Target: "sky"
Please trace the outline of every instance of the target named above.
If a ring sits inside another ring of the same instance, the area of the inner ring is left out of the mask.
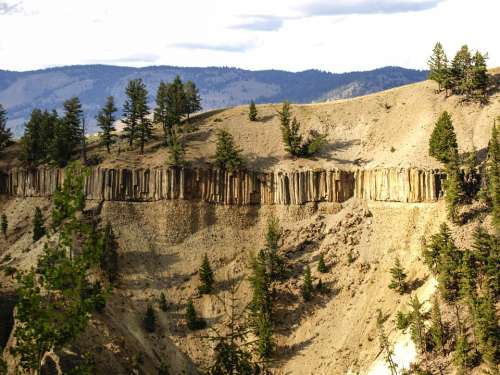
[[[433,46],[440,40],[450,58],[462,44],[468,44],[471,49],[489,53],[488,67],[500,66],[500,34],[498,20],[500,12],[500,0],[232,0],[0,0],[0,69],[20,71],[75,64],[101,64],[131,66],[169,65],[180,66],[228,66],[254,70],[279,69],[294,71],[317,69],[334,72],[369,70],[388,65],[424,69]]]

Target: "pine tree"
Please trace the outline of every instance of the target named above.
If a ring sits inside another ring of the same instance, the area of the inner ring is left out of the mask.
[[[385,361],[389,368],[391,375],[398,375],[397,366],[393,358],[394,352],[392,347],[389,343],[389,341],[384,329],[384,321],[381,310],[378,310],[377,321],[377,328],[379,335],[379,341],[380,351],[383,353]]]
[[[392,278],[391,282],[388,287],[397,291],[401,294],[405,293],[407,287],[406,278],[407,276],[402,266],[401,265],[399,257],[395,258],[394,266],[390,270]]]
[[[439,303],[437,296],[435,296],[431,312],[431,324],[430,331],[433,342],[436,347],[440,348],[444,355],[444,346],[446,342],[446,339],[444,325],[442,319],[441,311]]]
[[[481,102],[485,102],[487,96],[487,92],[489,83],[489,77],[487,71],[487,67],[486,62],[487,56],[482,55],[478,50],[472,58],[472,84],[473,88],[472,91],[472,98]]]
[[[71,154],[75,152],[82,144],[84,136],[82,125],[83,112],[81,103],[78,97],[74,97],[64,102],[63,106],[64,108],[64,115],[62,119],[63,124],[66,129],[68,137],[66,140],[68,147],[65,157],[66,158],[65,163],[70,159]]]
[[[156,106],[154,110],[154,122],[161,124],[164,132],[164,136],[166,141],[168,142],[170,134],[169,112],[168,109],[168,97],[169,85],[163,81],[161,81],[157,90],[156,97]]]
[[[261,250],[252,260],[251,265],[252,269],[252,273],[249,279],[252,290],[252,299],[249,305],[250,315],[250,321],[253,331],[257,338],[256,346],[259,357],[265,359],[269,358],[272,354],[274,349],[273,328],[271,319],[272,315],[271,280],[271,276],[268,270],[268,258],[265,251]]]
[[[3,235],[5,239],[7,238],[8,222],[8,221],[7,217],[5,213],[2,213],[0,220],[0,225],[2,232]]]
[[[310,267],[307,265],[304,272],[302,290],[302,296],[304,300],[305,301],[309,301],[312,299],[313,295],[313,285]]]
[[[185,107],[184,112],[187,116],[187,120],[189,121],[190,114],[200,111],[202,109],[201,102],[201,98],[198,89],[195,84],[191,81],[187,81],[184,85]]]
[[[101,267],[106,274],[110,283],[115,283],[118,278],[118,256],[117,249],[118,247],[111,223],[107,222],[103,233],[102,250],[101,263]]]
[[[458,370],[458,374],[466,374],[467,369],[470,365],[471,360],[469,355],[470,347],[466,335],[462,332],[457,335],[453,356],[453,361]]]
[[[166,312],[168,309],[168,303],[166,299],[165,293],[161,291],[159,301],[159,306],[162,311]]]
[[[143,324],[144,328],[147,332],[151,333],[155,332],[156,328],[156,317],[155,312],[152,306],[153,305],[148,304],[145,315],[143,320]]]
[[[206,324],[206,322],[198,317],[193,303],[191,299],[189,299],[187,304],[186,311],[186,317],[187,325],[188,329],[193,330],[197,330],[205,328]]]
[[[186,113],[187,103],[185,88],[180,76],[176,76],[173,82],[167,86],[166,98],[166,102],[167,114],[166,121],[167,129],[172,129],[176,125],[180,125],[182,118]]]
[[[437,82],[439,86],[439,92],[446,88],[449,75],[448,59],[444,51],[441,43],[437,42],[433,50],[433,53],[428,62],[429,68],[429,74],[428,78]]]
[[[97,123],[101,130],[100,136],[101,144],[106,147],[108,153],[110,153],[110,148],[114,141],[114,135],[113,133],[115,130],[114,124],[115,120],[114,113],[118,110],[115,106],[113,96],[109,96],[107,99],[105,104],[98,114],[96,120],[97,118]]]
[[[473,87],[471,85],[472,73],[472,59],[467,45],[463,45],[457,53],[452,61],[451,66],[451,77],[453,88],[453,93],[461,95],[468,95],[470,94],[469,90]]]
[[[12,132],[11,131],[7,126],[7,112],[2,105],[1,103],[0,106],[0,151],[1,151],[11,143],[12,136]]]
[[[445,251],[445,248],[451,244],[454,246],[452,237],[451,232],[449,228],[445,222],[440,225],[440,229],[438,233],[431,236],[430,243],[425,247],[424,252],[424,260],[430,269],[434,274],[438,273],[440,258],[441,253]]]
[[[278,255],[279,242],[282,234],[282,230],[280,226],[279,221],[276,217],[270,216],[268,219],[266,228],[265,239],[266,240],[265,247],[266,255],[268,256],[269,268],[271,277],[274,281],[274,279],[279,278],[283,276],[285,271],[285,267],[284,260]]]
[[[33,227],[33,237],[32,235],[33,242],[36,242],[46,234],[46,230],[44,226],[44,220],[45,222],[41,209],[38,207],[36,207],[32,223]]]
[[[280,118],[282,138],[285,146],[285,150],[294,156],[300,156],[302,149],[301,145],[302,143],[302,137],[300,134],[300,123],[294,117],[292,121],[290,105],[288,101],[284,101],[282,106],[282,110],[278,112]]]
[[[429,155],[435,158],[446,165],[454,159],[458,153],[458,146],[456,137],[451,118],[448,112],[444,111],[436,123],[429,142]]]
[[[249,120],[252,121],[257,121],[257,116],[258,114],[256,106],[254,101],[253,100],[250,102],[249,109],[249,114],[248,112]]]
[[[215,158],[216,160],[216,164],[219,168],[226,169],[230,171],[239,170],[243,168],[244,164],[242,157],[240,155],[240,150],[236,148],[232,135],[228,132],[224,130],[220,130],[217,135],[216,152]]]
[[[214,279],[214,275],[212,270],[210,264],[207,254],[205,254],[201,265],[199,271],[199,275],[201,284],[198,288],[201,294],[210,294],[213,289]]]
[[[451,302],[455,301],[459,295],[460,279],[461,254],[452,240],[445,242],[440,250],[437,266],[436,268],[437,272],[438,286],[442,296],[446,301]]]
[[[129,143],[129,148],[137,138],[139,140],[141,151],[143,154],[145,141],[151,136],[151,123],[148,117],[149,113],[148,100],[148,95],[146,87],[141,78],[129,80],[126,90],[126,94],[127,98],[124,104],[123,114],[125,126],[123,132]]]
[[[185,166],[186,162],[184,158],[185,156],[185,150],[184,145],[179,134],[178,126],[174,126],[170,131],[169,138],[167,136],[169,149],[168,150],[169,154],[169,158],[168,163],[172,166],[176,167],[180,167]]]
[[[480,297],[477,305],[475,326],[479,343],[479,351],[486,362],[492,365],[497,365],[500,361],[500,329],[498,322],[496,311],[495,301],[489,290],[484,295]]]
[[[458,212],[458,208],[459,204],[463,201],[464,197],[464,191],[462,174],[460,168],[458,157],[458,155],[455,155],[455,158],[447,164],[446,169],[446,175],[447,177],[445,183],[445,200],[447,204],[448,217],[452,222],[456,223],[460,223],[460,218]]]
[[[500,125],[500,115],[493,125],[491,138],[489,144],[488,150],[487,173],[488,194],[489,202],[491,202],[493,220],[493,224],[500,233],[500,147],[497,121]]]
[[[412,339],[421,352],[424,352],[426,349],[426,340],[425,323],[425,319],[422,310],[423,304],[419,300],[417,296],[415,296],[410,299],[411,315],[411,321],[410,326]]]
[[[324,259],[324,255],[322,254],[320,254],[320,257],[318,263],[318,272],[322,273],[326,273],[328,270],[325,263]]]

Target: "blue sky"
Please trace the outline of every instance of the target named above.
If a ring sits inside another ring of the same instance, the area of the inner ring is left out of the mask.
[[[233,66],[250,69],[282,69],[296,71],[314,68],[335,72],[366,70],[388,65],[396,65],[412,68],[426,68],[426,61],[435,41],[441,41],[450,56],[463,44],[489,54],[489,66],[500,66],[500,50],[498,40],[498,15],[500,11],[500,0],[255,0],[251,1],[231,0],[140,0],[0,0],[0,69],[25,70],[64,65],[98,63],[132,66],[159,65],[202,66]]]

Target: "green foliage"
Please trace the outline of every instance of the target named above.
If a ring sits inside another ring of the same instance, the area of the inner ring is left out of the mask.
[[[36,207],[32,223],[33,227],[33,237],[32,235],[33,242],[36,242],[46,234],[46,230],[44,226],[44,222],[45,220],[42,213],[41,209],[38,207]]]
[[[490,293],[486,293],[486,295],[479,297],[476,310],[475,323],[479,345],[479,351],[486,362],[493,365],[497,365],[500,361],[500,329],[498,322],[496,311],[495,301]]]
[[[380,308],[377,313],[377,328],[379,336],[379,343],[380,351],[384,354],[384,359],[390,371],[391,375],[397,375],[398,373],[397,369],[397,365],[394,361],[393,356],[394,356],[394,352],[393,348],[390,344],[387,336],[384,329],[384,319]]]
[[[320,257],[318,263],[318,272],[323,273],[329,272],[328,271],[328,270],[325,263],[324,259],[324,255],[322,254],[320,254]]]
[[[166,312],[168,309],[168,303],[166,299],[165,293],[163,292],[160,293],[159,303],[159,307],[162,311]]]
[[[3,235],[5,239],[7,238],[8,222],[7,215],[4,213],[3,212],[0,218],[0,227]]]
[[[487,191],[488,199],[492,208],[493,222],[498,232],[500,232],[500,146],[498,136],[498,122],[500,125],[500,117],[498,117],[492,129],[492,133],[488,149],[487,174],[487,181],[488,187]]]
[[[138,139],[140,146],[140,152],[143,153],[144,151],[145,142],[151,137],[152,127],[151,121],[149,120],[148,93],[145,85],[141,78],[129,80],[126,90],[126,94],[127,98],[124,104],[123,115],[123,121],[125,125],[123,132],[129,143],[130,148],[132,146],[134,141]]]
[[[146,331],[150,333],[154,333],[156,330],[156,317],[154,309],[152,305],[148,304],[145,315],[143,321],[143,326]]]
[[[411,314],[409,313],[406,314],[400,311],[396,313],[396,327],[400,330],[404,331],[410,326],[411,322]]]
[[[168,375],[170,374],[168,365],[166,364],[167,363],[161,362],[159,367],[158,370],[158,375]]]
[[[256,106],[254,101],[252,100],[249,105],[249,114],[248,112],[249,120],[252,121],[257,121],[257,118],[258,114]]]
[[[474,261],[474,268],[478,274],[481,289],[489,290],[495,296],[500,295],[500,269],[497,264],[500,264],[500,238],[493,234],[489,234],[482,226],[478,226],[475,230],[473,234],[474,241],[472,246]]]
[[[445,182],[445,200],[447,204],[448,217],[452,222],[456,223],[460,223],[460,217],[458,213],[458,209],[459,205],[464,199],[464,191],[462,174],[460,168],[458,160],[455,160],[447,164],[446,171],[447,178]]]
[[[213,290],[214,276],[207,254],[205,254],[201,265],[199,271],[199,275],[201,284],[198,289],[201,294],[210,294]]]
[[[195,84],[191,81],[187,81],[184,85],[185,106],[184,111],[189,121],[190,114],[200,111],[202,109],[201,102],[201,98],[199,94],[199,91]]]
[[[448,60],[441,43],[437,42],[433,50],[433,53],[428,62],[429,68],[429,74],[428,78],[437,82],[439,86],[439,91],[449,88],[450,75],[450,71],[448,65]]]
[[[294,116],[292,120],[292,116],[289,102],[285,101],[282,106],[282,110],[278,112],[280,118],[282,138],[285,148],[285,150],[295,157],[310,157],[318,153],[326,144],[326,134],[322,134],[316,131],[311,131],[307,140],[303,143],[302,135],[300,135],[300,124]]]
[[[419,300],[417,296],[415,296],[410,299],[410,303],[409,303],[411,310],[410,314],[411,318],[410,328],[411,334],[412,339],[420,351],[423,352],[426,350],[426,335],[425,318],[422,311],[423,304]]]
[[[114,113],[118,110],[115,106],[113,96],[109,96],[107,99],[105,104],[96,117],[98,126],[101,128],[100,137],[101,145],[105,146],[109,154],[111,145],[115,143],[114,139],[115,135],[112,133],[116,130],[114,126],[115,118]]]
[[[407,286],[406,278],[407,276],[402,266],[401,265],[399,257],[395,258],[394,266],[390,269],[391,277],[392,277],[391,282],[389,285],[389,289],[394,289],[401,294],[405,293]]]
[[[189,299],[187,304],[186,311],[186,320],[188,329],[193,330],[197,330],[204,329],[206,326],[206,322],[202,319],[198,317],[193,303],[191,299]]]
[[[433,273],[436,274],[438,273],[438,267],[441,254],[447,246],[455,247],[453,240],[450,230],[446,223],[441,223],[439,232],[431,236],[430,243],[425,246],[423,253],[424,261]]]
[[[438,299],[436,296],[434,300],[431,312],[431,325],[429,330],[435,347],[439,347],[444,354],[444,346],[446,342],[446,335],[444,325],[442,319],[441,311]]]
[[[73,218],[75,213],[84,209],[85,205],[85,196],[84,189],[85,177],[89,174],[88,169],[82,168],[80,162],[72,162],[66,169],[66,174],[62,188],[58,187],[55,192],[53,197],[52,226],[56,229],[67,218]]]
[[[170,135],[168,138],[168,144],[169,148],[168,150],[169,154],[169,158],[168,162],[171,166],[178,167],[183,167],[186,163],[184,159],[185,153],[184,145],[179,135],[179,131],[175,125],[170,131]]]
[[[307,265],[305,268],[303,277],[302,294],[304,301],[309,301],[312,300],[314,288],[313,290],[313,285],[310,267]]]
[[[216,161],[216,165],[220,168],[226,169],[230,171],[239,170],[243,168],[244,164],[243,160],[240,155],[240,150],[236,148],[233,137],[230,133],[225,130],[220,130],[217,135],[216,149],[216,153],[215,157]]]
[[[78,97],[74,97],[69,99],[63,103],[64,111],[64,116],[62,117],[58,131],[59,136],[55,160],[60,166],[64,165],[69,161],[71,154],[81,146],[84,138],[84,133],[82,125],[83,113],[81,102]]]
[[[110,283],[115,283],[118,278],[118,255],[117,251],[118,247],[111,223],[107,222],[103,233],[102,248],[102,253],[101,257],[100,262],[101,269],[105,272]]]
[[[77,219],[76,209],[66,210],[66,220],[60,227],[58,243],[53,247],[46,245],[35,269],[17,274],[18,290],[17,289],[18,300],[16,306],[16,325],[14,333],[17,345],[10,350],[18,358],[20,366],[24,371],[40,372],[41,359],[46,351],[58,350],[78,337],[87,325],[91,313],[104,307],[104,294],[98,282],[90,282],[89,271],[96,266],[102,249],[102,244],[93,226]],[[65,203],[77,201],[83,193],[83,184],[69,184],[75,188],[67,190],[68,194],[64,198]],[[75,176],[84,173],[75,167],[68,170],[66,180],[75,181]]]
[[[458,374],[466,374],[467,368],[470,367],[472,361],[470,353],[470,347],[466,336],[464,333],[460,333],[457,338],[456,341],[453,356],[453,361],[458,370]]]
[[[7,112],[2,105],[1,103],[0,105],[0,151],[4,150],[12,141],[12,134],[11,130],[7,127]]]
[[[271,285],[272,277],[268,268],[268,257],[265,251],[262,250],[253,258],[251,263],[252,273],[249,279],[253,293],[251,301],[249,305],[250,313],[250,324],[257,338],[256,346],[258,355],[262,358],[269,358],[272,354],[274,349],[273,330],[271,318],[272,316],[272,306]]]
[[[68,145],[63,141],[67,135],[67,128],[65,127],[55,111],[51,113],[38,109],[34,109],[31,114],[29,121],[25,125],[24,135],[21,139],[21,153],[20,158],[30,166],[45,162],[55,162],[63,165],[67,162],[66,155],[68,153],[66,149]]]
[[[447,164],[456,159],[458,154],[458,146],[456,136],[451,118],[448,112],[444,111],[441,115],[436,123],[429,142],[429,154],[441,162]]]
[[[283,277],[285,273],[285,265],[284,261],[278,253],[279,244],[282,234],[282,230],[280,226],[279,221],[276,217],[272,216],[268,218],[265,236],[265,247],[264,251],[268,259],[268,266],[270,275],[273,280]]]

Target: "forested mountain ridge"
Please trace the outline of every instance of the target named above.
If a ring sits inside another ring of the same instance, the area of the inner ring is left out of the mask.
[[[153,103],[153,95],[160,81],[171,81],[176,75],[180,75],[184,81],[191,80],[199,87],[204,109],[222,108],[247,103],[252,99],[258,103],[279,102],[287,99],[296,103],[305,103],[363,95],[426,79],[427,72],[396,67],[386,67],[364,72],[353,72],[336,74],[317,70],[309,70],[297,73],[275,70],[252,71],[234,68],[220,67],[185,67],[157,66],[137,68],[101,65],[79,65],[24,72],[0,71],[0,101],[8,111],[9,125],[17,137],[23,133],[23,126],[33,108],[50,109],[54,108],[61,109],[63,101],[76,95],[81,99],[87,120],[89,133],[95,131],[95,116],[108,95],[113,95],[120,109],[125,99],[124,88],[130,79],[139,78],[143,79],[150,93],[150,102]]]

